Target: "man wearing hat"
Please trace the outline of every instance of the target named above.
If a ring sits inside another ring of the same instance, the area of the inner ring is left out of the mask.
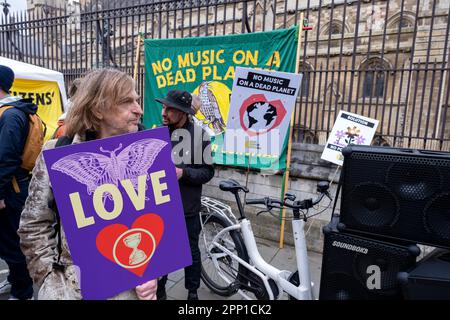
[[[209,135],[201,128],[192,122],[192,116],[194,112],[192,108],[192,97],[189,92],[181,90],[173,90],[168,92],[165,98],[154,99],[163,105],[162,112],[162,123],[170,129],[172,144],[172,159],[176,167],[177,176],[179,183],[192,257],[193,264],[185,268],[185,287],[188,291],[188,300],[198,300],[197,290],[200,285],[201,263],[200,251],[198,245],[201,223],[199,217],[199,213],[201,206],[202,185],[211,180],[214,175],[214,168],[212,164]],[[165,285],[167,281],[167,276],[163,276],[158,282],[157,296],[160,301],[166,299]]]
[[[30,173],[21,167],[23,151],[28,134],[29,128],[28,114],[35,114],[38,107],[29,100],[18,97],[10,96],[9,92],[14,80],[14,71],[9,67],[0,65],[0,109],[5,106],[14,106],[1,113],[0,120],[0,258],[6,261],[10,272],[8,278],[0,284],[0,294],[11,292],[11,299],[29,299],[33,297],[33,284],[28,272],[25,257],[20,248],[19,237],[17,233],[21,214],[25,201],[28,195],[28,187],[30,180]],[[13,176],[17,180],[17,185],[13,187]]]

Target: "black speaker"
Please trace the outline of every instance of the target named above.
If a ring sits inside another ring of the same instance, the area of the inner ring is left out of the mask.
[[[450,153],[420,150],[365,146],[350,146],[343,149],[344,161],[342,174],[341,220],[340,230],[351,231],[426,244],[431,246],[450,247]]]
[[[369,300],[392,299],[402,299],[403,297],[398,277],[399,271],[406,271],[414,265],[420,250],[416,245],[402,245],[384,242],[356,235],[339,232],[336,228],[338,217],[334,217],[329,225],[324,228],[324,243],[319,300]]]
[[[436,249],[429,254],[417,263],[417,265],[407,272],[401,272],[399,275],[399,279],[402,285],[405,298],[409,300],[450,300],[450,251],[441,249]]]

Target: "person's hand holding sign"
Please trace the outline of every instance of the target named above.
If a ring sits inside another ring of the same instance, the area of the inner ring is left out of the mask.
[[[136,287],[135,290],[137,295],[140,300],[156,300],[157,282],[156,278],[153,280],[149,281],[141,285]]]

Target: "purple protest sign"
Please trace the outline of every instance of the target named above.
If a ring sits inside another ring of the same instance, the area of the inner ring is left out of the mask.
[[[83,299],[105,299],[132,288],[145,282],[187,266],[192,263],[182,204],[175,168],[171,159],[171,146],[168,129],[160,128],[67,146],[44,151],[44,156],[56,202],[74,264],[81,268],[80,283]]]

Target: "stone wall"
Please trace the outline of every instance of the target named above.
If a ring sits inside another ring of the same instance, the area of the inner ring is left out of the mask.
[[[329,191],[334,199],[337,187],[338,176],[341,171],[336,172],[337,166],[320,159],[324,146],[309,144],[293,144],[291,170],[288,191],[296,195],[298,199],[313,198],[317,197],[316,188],[317,182],[324,180],[330,181],[335,177]],[[216,166],[215,177],[203,188],[203,195],[218,199],[230,205],[235,215],[239,216],[234,196],[230,193],[219,190],[219,182],[226,179],[235,179],[241,184],[248,187],[247,199],[260,198],[267,196],[280,198],[283,174],[270,174],[266,172],[221,166]],[[321,213],[308,220],[305,229],[309,249],[318,252],[322,252],[323,242],[322,227],[327,224],[330,218],[333,204],[325,198],[316,208],[310,209],[309,215]],[[245,205],[245,211],[252,224],[253,230],[256,236],[278,242],[280,238],[280,224],[277,211],[274,209],[274,217],[265,212],[257,217],[256,213],[262,209],[255,206]],[[292,229],[290,220],[285,222],[285,236],[284,243],[293,245]],[[292,218],[291,211],[286,211],[286,218]],[[338,200],[337,209],[338,213],[340,205]],[[245,194],[241,192],[242,201]]]

